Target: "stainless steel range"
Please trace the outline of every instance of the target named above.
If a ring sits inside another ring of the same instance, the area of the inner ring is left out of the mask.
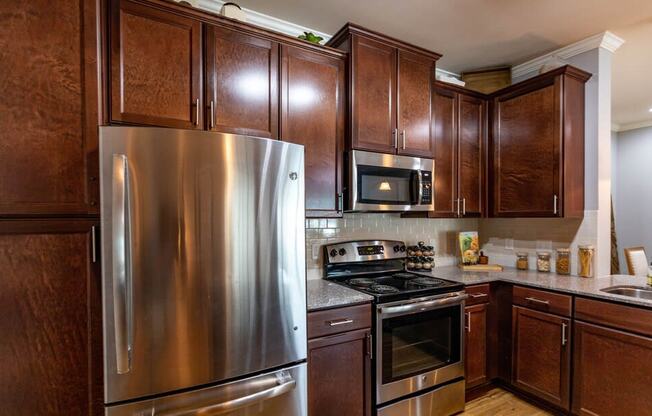
[[[374,358],[375,409],[379,416],[434,416],[454,414],[464,409],[464,392],[465,388],[463,354],[464,301],[466,297],[462,284],[404,271],[405,245],[401,241],[355,241],[325,246],[325,278],[374,296],[375,315],[374,320],[375,353]]]

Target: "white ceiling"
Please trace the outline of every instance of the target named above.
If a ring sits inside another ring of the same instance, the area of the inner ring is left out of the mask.
[[[652,106],[652,79],[644,73],[652,73],[652,0],[402,0],[327,0],[317,1],[295,0],[238,0],[240,6],[332,35],[349,21],[443,54],[438,67],[454,72],[503,65],[517,64],[606,30],[611,30],[626,41],[614,58],[613,117],[616,123],[630,123],[652,117],[647,109]]]

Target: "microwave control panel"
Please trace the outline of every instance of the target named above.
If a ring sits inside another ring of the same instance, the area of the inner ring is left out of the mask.
[[[421,200],[418,202],[421,204],[427,205],[432,203],[432,172],[428,171],[421,171]]]

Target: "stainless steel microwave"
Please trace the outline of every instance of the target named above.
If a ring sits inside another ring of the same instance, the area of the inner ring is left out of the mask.
[[[431,159],[367,152],[354,150],[349,153],[349,182],[347,211],[434,211],[433,196],[433,185],[434,161]]]

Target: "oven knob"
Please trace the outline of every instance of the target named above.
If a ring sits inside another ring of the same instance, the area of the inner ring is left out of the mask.
[[[342,247],[339,251],[339,255],[342,256],[344,256],[346,254],[346,250],[343,248]]]
[[[405,252],[406,250],[406,248],[403,244],[400,248],[401,253],[402,252]]]
[[[394,252],[399,252],[400,248],[400,246],[399,245],[395,245],[393,248]]]
[[[333,249],[330,252],[330,256],[333,257],[335,257],[337,254],[337,250]]]

